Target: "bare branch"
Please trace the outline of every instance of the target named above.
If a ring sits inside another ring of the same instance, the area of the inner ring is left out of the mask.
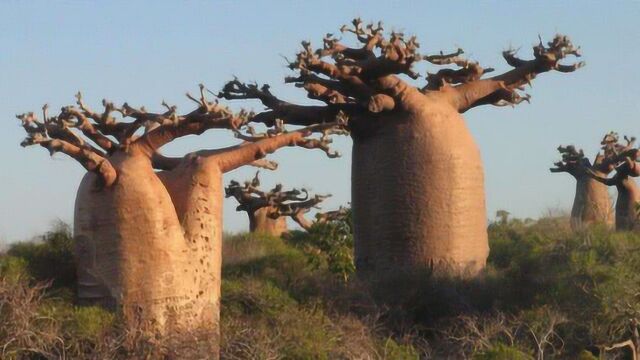
[[[572,144],[567,146],[559,146],[557,149],[562,158],[560,161],[553,164],[557,167],[549,169],[552,172],[567,172],[575,176],[580,176],[584,173],[585,169],[591,166],[590,161],[586,158],[582,149],[578,150]]]
[[[59,151],[73,158],[77,161],[88,171],[97,173],[100,177],[103,186],[109,187],[116,181],[117,174],[110,162],[97,150],[87,144],[64,125],[63,120],[48,118],[44,122],[39,122],[36,116],[32,113],[21,114],[16,117],[22,121],[22,125],[28,135],[26,139],[20,144],[24,147],[34,145],[39,145],[47,149],[52,156]],[[46,105],[43,109],[44,116],[47,117],[46,110]]]
[[[246,181],[243,186],[239,182],[232,180],[229,185],[225,189],[225,196],[228,198],[233,197],[238,201],[239,205],[236,209],[238,211],[245,211],[249,213],[253,213],[261,208],[269,206],[270,204],[266,193],[259,190],[260,183],[259,178],[259,172],[256,172],[255,177],[250,181]]]
[[[458,96],[455,102],[458,109],[462,112],[479,105],[490,104],[488,103],[501,105],[493,99],[489,102],[486,98],[495,98],[495,92],[503,92],[515,93],[525,85],[530,83],[538,74],[554,70],[562,72],[571,72],[584,66],[584,62],[579,62],[572,65],[564,65],[559,62],[569,56],[580,57],[579,48],[574,46],[566,35],[556,35],[553,40],[545,45],[541,42],[533,48],[534,60],[523,60],[517,57],[514,50],[507,50],[503,52],[503,56],[509,65],[513,66],[515,69],[500,75],[487,79],[473,81],[459,85],[455,88],[458,92]],[[518,99],[522,98],[514,95],[513,98]],[[504,94],[499,97],[505,99]]]
[[[269,170],[277,170],[278,166],[279,166],[277,162],[266,159],[260,159],[252,162],[248,165],[252,166]]]
[[[479,63],[470,61],[461,57],[463,50],[459,48],[455,53],[447,54],[440,53],[439,55],[426,56],[423,58],[433,64],[440,65],[448,65],[453,64],[461,68],[459,69],[443,69],[434,74],[430,73],[427,74],[427,84],[423,90],[437,90],[449,84],[463,84],[479,80],[485,74],[495,70],[492,68],[482,68]]]
[[[275,207],[276,211],[268,215],[274,219],[283,216],[289,216],[307,231],[312,227],[313,223],[304,216],[313,208],[318,208],[318,204],[319,204],[332,195],[316,195],[308,199],[308,194],[306,190],[302,189],[306,196],[302,199],[296,197],[299,192],[295,189],[290,191],[291,195],[271,198],[271,202]]]
[[[331,142],[330,135],[337,134],[344,134],[348,133],[345,128],[345,121],[342,116],[338,116],[334,122],[317,124],[289,132],[283,129],[278,129],[262,134],[258,134],[251,129],[249,135],[237,132],[237,136],[246,141],[247,143],[235,147],[227,151],[214,154],[208,157],[209,161],[217,162],[223,172],[230,171],[240,166],[251,163],[264,157],[282,147],[289,146],[296,146],[311,149],[321,149],[330,157],[336,157],[340,155],[328,147]],[[315,138],[311,137],[316,133],[322,134],[320,138]]]
[[[344,221],[349,218],[351,211],[350,209],[346,207],[341,206],[336,210],[321,213],[317,213],[315,217],[317,223],[324,223],[336,221]]]

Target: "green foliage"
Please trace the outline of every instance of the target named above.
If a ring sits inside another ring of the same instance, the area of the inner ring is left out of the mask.
[[[47,281],[52,280],[52,286],[55,288],[74,288],[76,279],[75,264],[73,252],[74,245],[70,227],[66,224],[62,222],[57,222],[51,231],[47,232],[39,241],[17,243],[10,246],[7,254],[14,257],[22,259],[26,262],[29,274],[35,281]]]
[[[336,275],[346,282],[355,271],[353,252],[353,227],[351,213],[350,211],[346,218],[347,219],[315,224],[307,233],[303,232],[294,232],[286,239],[292,244],[302,249],[307,255],[311,264],[317,268],[326,266],[331,273]]]
[[[114,314],[102,308],[93,306],[94,307],[75,307],[69,318],[68,327],[77,337],[97,341],[106,333],[112,331],[113,327],[116,323],[116,319]]]
[[[14,283],[23,279],[29,279],[30,277],[28,270],[28,264],[26,260],[22,258],[11,256],[6,255],[0,257],[0,276],[6,280]]]
[[[318,226],[308,233],[296,233],[286,240],[262,235],[243,234],[225,237],[223,244],[222,320],[222,356],[229,359],[267,358],[309,359],[358,358],[395,359],[440,358],[506,359],[559,358],[593,359],[594,355],[584,349],[596,349],[632,338],[633,326],[628,319],[640,319],[640,233],[616,233],[598,226],[574,234],[564,218],[545,218],[537,221],[510,219],[505,212],[489,229],[491,251],[486,272],[472,280],[426,275],[395,281],[388,295],[397,298],[395,303],[381,303],[377,294],[347,275],[353,271],[351,257],[336,254],[352,251],[352,239],[343,223]],[[132,353],[124,351],[118,315],[99,308],[75,307],[60,291],[72,291],[70,271],[50,271],[65,263],[72,268],[71,237],[58,229],[47,234],[43,242],[15,245],[0,258],[0,348],[16,333],[32,334],[11,342],[4,358],[55,357],[90,358],[125,357]],[[51,279],[58,288],[44,290],[37,280]],[[609,355],[619,356],[627,350],[615,350]],[[151,348],[143,346],[134,350],[144,353]]]
[[[476,360],[533,360],[533,357],[523,352],[515,347],[506,345],[501,343],[496,344],[487,350],[474,354],[473,359]]]

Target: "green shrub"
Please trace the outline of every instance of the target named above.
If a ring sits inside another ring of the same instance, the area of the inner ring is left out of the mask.
[[[51,231],[47,232],[39,241],[16,243],[10,246],[7,254],[14,257],[23,259],[26,262],[29,274],[35,281],[47,281],[52,280],[52,288],[75,288],[76,274],[74,255],[73,249],[74,245],[70,227],[66,224],[62,222],[58,222]]]
[[[594,350],[632,338],[634,329],[629,320],[640,318],[640,234],[611,232],[605,228],[596,227],[575,233],[570,230],[566,219],[550,218],[536,221],[509,219],[504,213],[502,218],[489,226],[490,253],[487,269],[476,279],[435,277],[428,273],[396,281],[388,294],[395,302],[381,303],[370,288],[348,276],[350,258],[336,255],[352,247],[351,240],[334,235],[345,229],[317,227],[308,233],[299,232],[287,239],[245,234],[226,236],[223,245],[222,313],[222,356],[228,359],[266,358],[311,359],[373,358],[378,359],[455,358],[498,359],[563,358],[595,358],[586,349]],[[55,358],[63,355],[69,358],[116,358],[151,353],[155,339],[140,337],[126,344],[118,315],[98,308],[77,308],[64,293],[72,292],[73,274],[72,242],[68,230],[55,229],[43,237],[43,242],[13,245],[7,255],[0,255],[0,336],[0,349],[17,333],[26,334],[8,344],[2,358]],[[53,280],[54,290],[37,280]],[[406,297],[395,296],[401,287]]]
[[[1,277],[8,281],[16,282],[22,279],[30,279],[28,268],[28,264],[26,260],[22,258],[13,256],[5,255],[0,257],[0,277]]]
[[[353,226],[350,210],[346,218],[322,223],[316,223],[306,232],[296,231],[291,233],[287,238],[288,242],[297,247],[302,249],[309,258],[309,262],[316,268],[322,268],[326,267],[331,273],[336,275],[346,282],[351,275],[355,272],[355,267],[353,253]]]
[[[473,355],[473,359],[478,360],[533,360],[534,358],[515,347],[506,345],[501,343],[498,343],[489,349],[478,353]]]

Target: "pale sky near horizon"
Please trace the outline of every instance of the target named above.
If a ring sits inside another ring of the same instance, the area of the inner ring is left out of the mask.
[[[25,135],[14,115],[21,112],[38,111],[45,102],[55,109],[74,103],[74,94],[81,89],[87,102],[98,108],[102,98],[158,110],[163,99],[187,112],[193,106],[184,96],[186,90],[196,94],[198,82],[216,90],[234,75],[244,80],[271,84],[273,92],[288,100],[306,103],[304,92],[282,82],[290,73],[282,56],[293,57],[303,39],[319,45],[325,32],[337,33],[340,26],[358,15],[366,21],[382,20],[387,28],[418,36],[423,54],[462,47],[471,58],[500,72],[510,69],[500,55],[508,46],[521,47],[519,55],[528,59],[539,34],[547,41],[557,32],[569,35],[582,49],[587,66],[572,74],[549,73],[540,75],[529,90],[533,102],[512,109],[487,106],[471,110],[464,115],[481,150],[485,171],[488,215],[492,218],[497,209],[505,209],[519,217],[537,217],[550,208],[570,209],[576,182],[567,174],[550,174],[548,169],[557,158],[557,145],[575,143],[593,157],[603,134],[611,130],[640,137],[640,102],[638,98],[640,46],[640,1],[588,1],[576,2],[540,1],[385,1],[218,1],[214,2],[116,1],[0,1],[0,163],[0,243],[26,239],[47,230],[56,218],[71,222],[75,192],[85,169],[61,153],[50,158],[46,150],[36,147],[23,149],[18,145]],[[281,163],[278,172],[261,171],[266,188],[281,180],[286,186],[307,187],[317,193],[334,194],[323,206],[327,211],[350,201],[350,138],[337,139],[335,147],[345,155],[339,159],[328,159],[318,152],[287,148],[271,157]],[[220,147],[234,143],[233,137],[223,131],[212,131],[203,136],[183,139],[164,150],[169,155],[181,155],[192,149]],[[225,231],[239,231],[249,228],[245,213],[236,213],[233,200],[225,200]],[[224,181],[248,179],[255,170],[247,167],[226,175]],[[250,104],[255,110],[263,109],[258,103]]]

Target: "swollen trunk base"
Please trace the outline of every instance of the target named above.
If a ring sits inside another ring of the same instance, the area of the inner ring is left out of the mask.
[[[431,104],[419,111],[388,119],[385,126],[373,136],[354,139],[352,169],[352,201],[355,231],[355,260],[359,276],[375,280],[432,271],[457,276],[473,276],[485,266],[489,250],[486,231],[487,221],[485,206],[483,172],[479,151],[462,118],[453,108]]]
[[[213,169],[201,169],[195,164],[185,164],[169,172],[155,173],[147,158],[124,156],[120,159],[112,159],[118,170],[118,181],[113,187],[96,190],[94,174],[88,173],[81,183],[76,202],[74,231],[77,244],[78,268],[78,296],[81,302],[101,304],[122,309],[126,325],[136,330],[144,329],[163,337],[184,335],[187,339],[189,333],[207,333],[211,335],[208,340],[212,356],[217,356],[221,263],[221,220],[222,182],[220,172]]]

